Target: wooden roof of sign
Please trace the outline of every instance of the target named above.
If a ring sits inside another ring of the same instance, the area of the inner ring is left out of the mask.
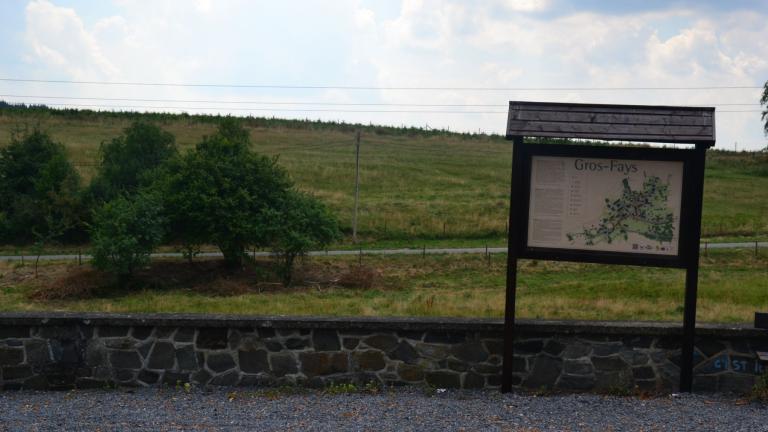
[[[518,136],[568,138],[625,141],[701,144],[711,147],[715,142],[714,107],[691,107],[561,103],[510,101],[506,138]]]

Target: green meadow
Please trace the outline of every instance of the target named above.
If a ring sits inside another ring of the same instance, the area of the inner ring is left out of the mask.
[[[499,245],[504,242],[508,209],[511,162],[511,143],[498,136],[460,134],[437,131],[361,126],[359,234],[365,245],[420,246],[426,242],[459,243],[480,246],[486,243]],[[280,120],[248,119],[244,121],[249,130],[255,150],[278,158],[300,188],[318,196],[334,210],[347,233],[351,233],[355,171],[354,126],[349,125]],[[717,240],[736,240],[768,235],[768,154],[710,151],[706,173],[703,218],[703,236]],[[86,113],[70,114],[2,109],[0,113],[0,146],[8,144],[13,130],[40,127],[66,146],[86,183],[97,169],[99,144],[116,136],[139,115]],[[205,135],[214,132],[216,119],[173,115],[156,115],[148,118],[175,135],[179,148],[184,151],[192,147]]]

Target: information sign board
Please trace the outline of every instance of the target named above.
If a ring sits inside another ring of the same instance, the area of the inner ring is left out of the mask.
[[[533,156],[531,162],[530,197],[527,245],[533,247],[596,251],[677,255],[679,241],[683,170],[683,161],[658,161],[550,156]]]

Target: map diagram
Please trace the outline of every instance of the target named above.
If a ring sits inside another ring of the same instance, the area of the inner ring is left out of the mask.
[[[674,233],[674,213],[668,203],[669,193],[669,181],[663,181],[657,176],[646,176],[640,190],[632,190],[630,185],[629,178],[622,179],[622,191],[620,196],[615,198],[605,198],[605,205],[602,216],[598,224],[590,226],[579,232],[570,232],[565,235],[571,243],[578,238],[582,238],[586,245],[595,245],[602,242],[611,243],[617,240],[628,241],[630,233],[635,233],[649,240],[661,242],[672,242]]]

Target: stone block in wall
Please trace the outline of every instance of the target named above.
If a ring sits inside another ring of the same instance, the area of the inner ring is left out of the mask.
[[[468,372],[464,375],[463,382],[463,388],[468,389],[480,389],[485,387],[485,376],[472,372]]]
[[[0,347],[0,366],[14,366],[20,364],[24,361],[24,352],[22,348]]]
[[[22,339],[29,338],[31,329],[27,326],[21,325],[23,326],[0,326],[0,340],[11,339]]]
[[[625,370],[606,371],[598,370],[595,373],[595,384],[594,388],[599,391],[631,390],[634,386],[634,382],[631,371]]]
[[[142,366],[142,362],[137,352],[133,351],[124,351],[117,350],[109,352],[109,362],[112,367],[118,369],[137,369]]]
[[[196,353],[192,345],[184,345],[177,348],[175,352],[176,361],[176,365],[178,370],[185,371],[193,371],[198,369],[201,365],[201,363],[198,359],[198,353]]]
[[[565,373],[572,375],[589,375],[594,373],[594,368],[591,362],[584,359],[578,360],[565,360],[563,364],[563,369]]]
[[[555,384],[562,371],[563,365],[563,361],[559,358],[555,358],[545,355],[540,355],[535,358],[531,371],[522,384],[524,386],[530,388],[539,388],[543,387],[548,388],[552,388]]]
[[[370,336],[363,339],[363,343],[368,346],[372,348],[378,349],[385,352],[388,352],[394,349],[398,346],[398,339],[396,336],[389,334],[375,334],[377,335]]]
[[[168,326],[160,326],[156,327],[153,335],[155,339],[169,339],[173,337],[177,329],[176,327]]]
[[[309,378],[322,375],[327,375],[348,372],[348,353],[334,353],[301,352],[299,356],[302,372]]]
[[[650,362],[650,358],[647,353],[632,349],[620,351],[621,358],[628,364],[632,366],[640,366],[648,364]]]
[[[220,351],[218,352],[211,352],[206,355],[206,365],[211,371],[219,373],[227,371],[234,368],[236,365],[231,353],[226,351]]]
[[[173,337],[174,342],[178,342],[182,343],[193,342],[195,334],[195,329],[190,327],[182,327],[177,330]]]
[[[555,385],[555,388],[563,390],[578,391],[587,391],[593,389],[595,386],[596,381],[594,375],[578,375],[562,374]]]
[[[180,372],[167,371],[162,374],[162,378],[161,382],[167,385],[173,386],[178,385],[182,385],[190,382],[190,373]]]
[[[711,357],[716,355],[725,350],[726,346],[722,343],[718,341],[708,338],[697,338],[695,345],[696,348],[707,357]]]
[[[112,349],[128,350],[133,349],[137,346],[137,342],[135,339],[128,337],[118,337],[114,338],[103,339],[103,342],[106,347]]]
[[[295,337],[291,337],[285,341],[285,347],[290,350],[302,350],[310,347],[310,342],[305,338]]]
[[[452,346],[451,354],[456,358],[464,362],[473,363],[486,361],[489,355],[482,343],[478,341],[471,341]]]
[[[276,337],[276,333],[274,328],[266,327],[261,327],[257,329],[257,332],[260,338],[264,339],[268,339]]]
[[[543,348],[543,352],[544,352],[553,356],[559,356],[565,348],[565,345],[555,339],[551,339],[546,341]]]
[[[420,356],[435,360],[442,360],[448,357],[449,351],[449,347],[445,345],[441,345],[428,343],[418,343],[414,346]]]
[[[394,360],[399,360],[408,364],[417,364],[420,358],[416,350],[409,343],[405,341],[401,341],[396,347],[396,348],[389,353],[389,357]]]
[[[270,369],[268,355],[267,351],[263,350],[257,350],[255,351],[238,351],[238,355],[240,370],[246,373],[255,373],[268,372]]]
[[[196,384],[204,386],[208,384],[212,377],[210,373],[204,369],[200,369],[190,375],[190,382]]]
[[[174,346],[171,342],[157,341],[154,345],[149,355],[147,366],[150,369],[171,369],[174,367],[176,354]]]
[[[270,341],[265,341],[265,347],[271,352],[279,352],[283,350],[284,348],[282,344],[281,343],[277,341],[269,340]]]
[[[719,376],[719,391],[740,394],[747,394],[753,387],[756,380],[756,376],[750,375],[731,373],[727,373]]]
[[[573,359],[585,357],[589,355],[592,351],[592,347],[586,343],[575,341],[570,341],[565,348],[561,354],[561,357],[565,359]]]
[[[400,380],[408,382],[418,382],[423,380],[425,375],[423,367],[417,365],[399,364],[397,367],[397,376]]]
[[[515,341],[513,345],[514,350],[515,354],[537,354],[542,352],[544,344],[544,340],[522,340],[520,341]]]
[[[294,353],[288,352],[282,352],[280,353],[271,353],[269,356],[269,360],[272,372],[276,377],[282,377],[289,374],[294,374],[298,372],[297,360]]]
[[[634,367],[632,370],[633,380],[651,380],[656,378],[656,374],[654,368],[650,366],[642,366],[638,367]]]
[[[342,342],[344,349],[351,350],[352,350],[356,349],[360,342],[360,338],[344,337]]]
[[[591,359],[596,371],[601,372],[611,372],[627,370],[629,369],[629,365],[618,355],[607,357],[592,357]]]
[[[596,357],[605,357],[620,353],[624,347],[623,343],[619,342],[610,342],[608,343],[598,343],[592,345],[592,351],[591,356]]]
[[[364,350],[362,351],[356,351],[352,353],[352,358],[353,366],[356,370],[367,371],[378,371],[384,369],[386,366],[386,362],[383,352],[376,350]]]
[[[22,379],[27,378],[33,375],[33,371],[31,366],[27,365],[19,365],[15,366],[6,366],[2,367],[2,376],[4,381],[10,381]]]
[[[209,384],[215,386],[233,386],[237,384],[239,380],[239,374],[235,371],[230,371],[216,376],[210,380]]]
[[[200,328],[198,331],[195,343],[198,349],[208,349],[212,350],[221,349],[225,349],[228,345],[228,328]]]
[[[80,332],[77,326],[72,325],[70,326],[44,326],[38,327],[37,336],[44,339],[65,340],[71,340],[80,339]]]
[[[503,339],[486,339],[482,341],[485,346],[487,352],[491,355],[503,355],[504,343]]]
[[[24,348],[26,352],[26,362],[33,365],[43,365],[53,361],[48,343],[44,340],[29,340],[24,342]]]
[[[161,375],[152,371],[145,370],[141,370],[136,378],[144,384],[151,385],[157,383]]]
[[[315,351],[338,351],[341,349],[341,345],[339,341],[339,336],[335,330],[329,330],[315,329],[312,335],[312,344]]]
[[[153,332],[153,327],[149,326],[137,326],[132,328],[131,333],[132,337],[138,340],[145,340],[151,336]]]

